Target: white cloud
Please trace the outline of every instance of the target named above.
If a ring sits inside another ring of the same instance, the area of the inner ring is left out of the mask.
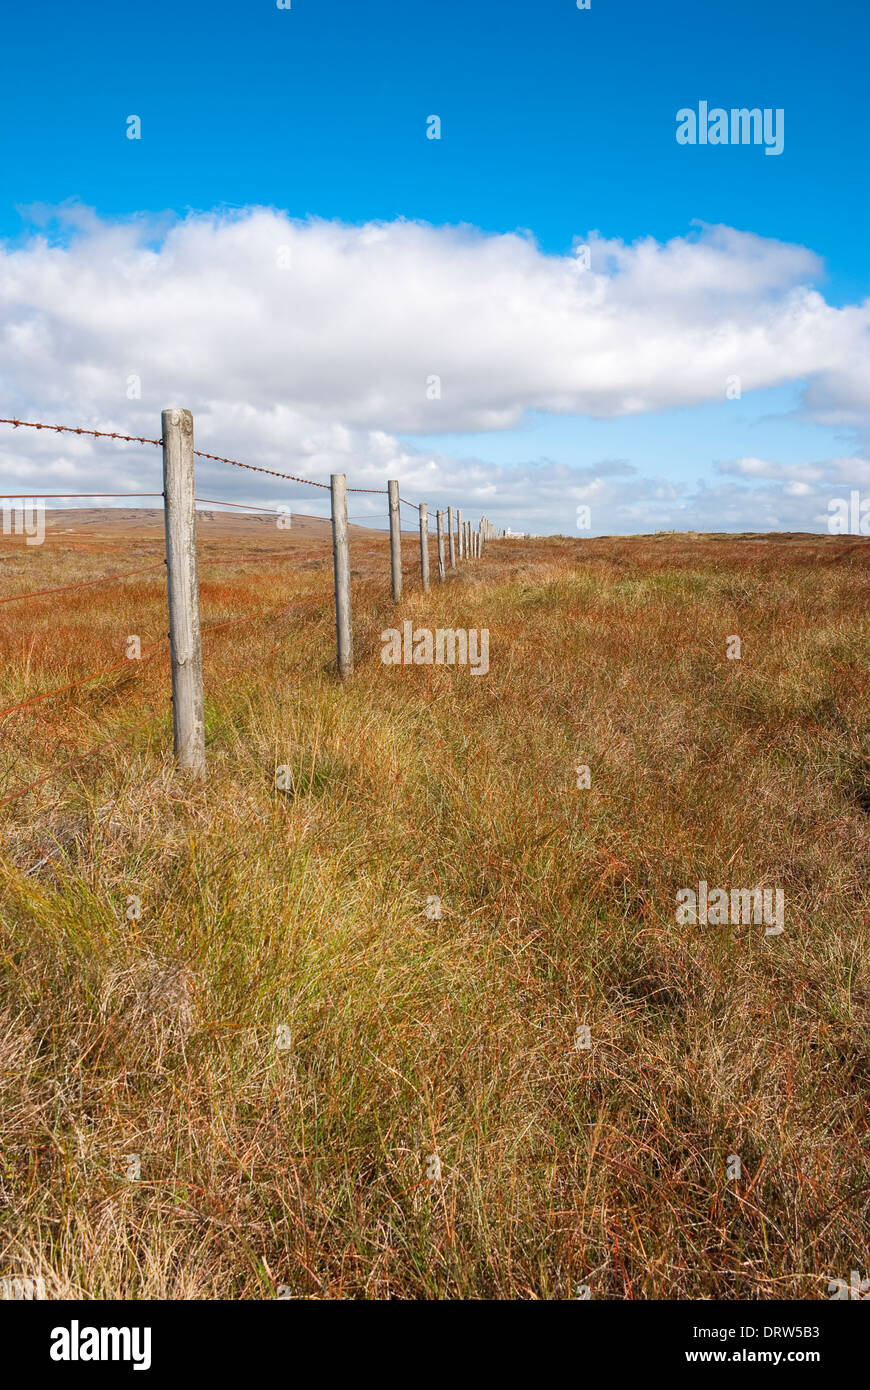
[[[269,208],[160,224],[141,219],[115,225],[74,207],[60,244],[41,234],[0,249],[0,370],[4,413],[156,436],[161,406],[184,403],[195,411],[199,448],[324,481],[330,471],[346,470],[357,487],[383,487],[386,476],[400,476],[406,495],[515,506],[533,526],[572,530],[573,507],[581,501],[659,511],[672,520],[678,489],[665,479],[645,479],[624,464],[578,470],[544,462],[517,469],[417,452],[396,436],[510,428],[529,410],[614,416],[724,399],[726,377],[739,375],[743,391],[806,380],[808,409],[857,425],[870,419],[867,361],[870,303],[838,310],[811,287],[821,265],[808,250],[724,227],[702,227],[662,245],[649,238],[630,245],[590,236],[591,268],[583,271],[574,255],[546,256],[529,237],[399,222],[358,227],[323,221],[296,222]],[[0,487],[19,491],[39,480],[118,490],[151,490],[158,454],[74,437],[0,433]],[[823,480],[816,464],[787,475],[760,460],[741,460],[718,468],[748,480],[810,485]],[[234,496],[219,465],[202,465],[199,486]],[[247,473],[244,496],[275,500],[275,483]],[[127,400],[128,377],[141,378],[142,399]],[[441,380],[441,400],[427,399],[427,380]],[[779,485],[777,497],[802,500]]]

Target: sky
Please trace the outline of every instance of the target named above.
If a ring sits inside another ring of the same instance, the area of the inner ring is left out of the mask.
[[[252,0],[131,5],[47,2],[6,12],[0,114],[0,415],[157,437],[162,407],[191,407],[199,449],[320,481],[344,471],[351,486],[378,487],[398,476],[403,495],[519,530],[580,536],[671,530],[826,530],[831,499],[870,493],[870,226],[866,137],[870,122],[870,11],[864,2],[620,0],[443,0],[436,6],[390,0]],[[159,482],[159,450],[0,426],[0,493],[152,490]],[[707,108],[759,108],[777,114],[781,153],[759,144],[679,143],[679,115]],[[202,462],[201,494],[323,515],[320,490]],[[381,499],[358,497],[356,515],[381,519]]]

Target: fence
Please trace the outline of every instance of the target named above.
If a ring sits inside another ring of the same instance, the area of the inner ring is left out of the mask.
[[[273,510],[196,496],[195,457],[330,491],[335,608],[337,671],[343,683],[353,674],[353,631],[347,493],[387,497],[392,601],[400,602],[403,589],[401,534],[401,505],[417,512],[420,544],[420,580],[424,593],[430,589],[429,521],[428,503],[413,504],[400,496],[398,480],[389,480],[386,489],[348,488],[345,474],[332,474],[329,485],[194,449],[194,419],[187,409],[163,410],[161,437],[154,439],[111,432],[0,417],[0,424],[163,447],[163,493],[26,494],[27,499],[163,498],[165,532],[165,559],[122,574],[1,598],[1,604],[110,583],[166,565],[169,636],[143,653],[146,660],[161,654],[170,656],[173,751],[180,769],[196,778],[203,778],[206,765],[202,633],[252,619],[247,616],[201,628],[195,518],[197,502],[263,513]],[[446,534],[443,508],[436,511],[437,578],[442,584],[463,560],[480,560],[486,544],[506,534],[482,515],[476,530],[459,508],[447,507]],[[1,718],[127,666],[127,658],[56,689],[46,691],[0,711]],[[65,762],[61,767],[0,799],[0,807],[44,783],[66,768],[86,760],[126,736],[122,733]],[[290,603],[272,615],[256,614],[252,617],[276,616],[303,605]],[[153,720],[153,714],[126,732],[130,734]]]

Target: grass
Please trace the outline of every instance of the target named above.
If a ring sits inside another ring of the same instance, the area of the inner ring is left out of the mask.
[[[228,562],[203,571],[204,624],[310,597],[307,607],[206,635],[208,779],[197,789],[171,768],[166,659],[160,657],[5,717],[0,798],[116,733],[120,742],[0,809],[0,1112],[0,1273],[43,1275],[54,1298],[270,1298],[282,1287],[312,1298],[571,1298],[584,1283],[594,1298],[826,1298],[828,1281],[869,1266],[868,981],[870,545],[823,539],[772,541],[671,538],[499,543],[425,598],[410,584],[400,612],[420,626],[489,628],[491,672],[381,664],[379,632],[394,625],[382,539],[355,545],[355,678],[343,689],[334,678],[330,571]],[[4,606],[0,698],[3,708],[121,658],[128,633],[159,642],[166,617],[160,577]],[[773,939],[757,926],[677,926],[675,893],[705,878],[711,885],[784,888],[787,930]],[[6,563],[11,593],[99,574],[94,555],[48,546]],[[591,767],[592,788],[577,790],[576,764]],[[742,660],[725,658],[730,634],[743,639]],[[276,767],[291,768],[287,791],[275,790]],[[591,1048],[577,1049],[577,1025],[590,1027]],[[140,1178],[129,1181],[127,1155],[139,1155]]]

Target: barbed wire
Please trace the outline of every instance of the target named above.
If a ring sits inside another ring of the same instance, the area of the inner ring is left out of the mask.
[[[330,485],[273,470],[260,466],[247,464],[239,461],[215,455],[201,451],[195,449],[194,454],[198,457],[220,462],[233,466],[304,484],[329,490]]]
[[[44,429],[58,433],[65,432],[96,437],[106,437],[129,442],[147,443],[157,446],[162,445],[163,440],[125,435],[115,432],[95,430],[86,428],[26,421],[13,418],[0,417],[0,423],[10,424],[14,427],[33,428],[39,430]]]
[[[40,422],[32,422],[10,417],[0,417],[0,424],[8,424],[16,428],[20,427],[70,433],[160,446],[164,443],[162,438],[155,439],[112,432]],[[329,490],[331,484],[323,483],[278,471],[194,449],[194,456],[303,484]],[[351,488],[346,491],[360,494],[387,495],[387,489]],[[79,496],[110,496],[113,494],[79,494]],[[131,496],[162,495],[158,494],[125,494]],[[76,496],[72,494],[57,494],[57,496]]]
[[[323,483],[259,466],[250,464],[200,451],[194,450],[194,456],[224,463],[228,465],[259,472],[272,476],[323,489],[330,490],[330,484]],[[387,489],[372,489],[350,487],[346,488],[347,493],[378,495],[387,495]]]

